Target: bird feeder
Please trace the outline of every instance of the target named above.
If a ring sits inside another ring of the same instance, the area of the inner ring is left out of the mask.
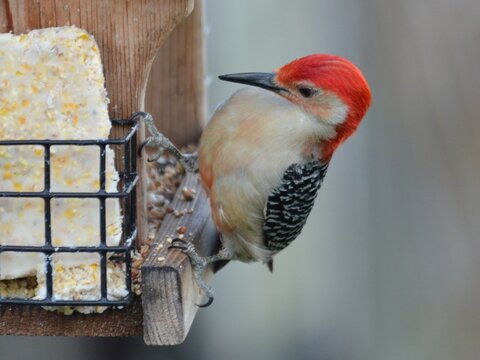
[[[74,25],[95,37],[101,54],[109,99],[109,115],[114,121],[110,139],[102,139],[87,145],[104,146],[115,145],[117,167],[123,174],[123,190],[110,196],[124,198],[126,242],[114,248],[107,247],[104,238],[98,250],[102,255],[102,295],[100,301],[91,301],[92,305],[115,305],[123,308],[109,309],[101,314],[88,315],[75,313],[69,316],[44,310],[41,305],[50,305],[56,301],[51,298],[51,281],[47,280],[47,292],[46,303],[5,301],[0,306],[0,335],[61,336],[93,336],[110,337],[143,336],[147,344],[154,345],[179,344],[185,339],[202,297],[192,277],[191,267],[187,256],[178,251],[169,251],[162,242],[179,228],[187,229],[202,254],[211,256],[218,248],[218,237],[211,221],[208,201],[196,175],[186,175],[170,207],[174,209],[193,209],[181,215],[167,214],[154,239],[142,268],[142,297],[131,294],[118,302],[108,302],[105,263],[105,254],[110,251],[121,253],[126,263],[127,274],[126,285],[130,285],[130,248],[139,248],[146,242],[147,228],[146,169],[145,158],[137,158],[137,145],[146,138],[143,124],[131,116],[134,112],[146,110],[154,115],[157,127],[176,143],[182,145],[198,140],[203,123],[203,102],[202,23],[201,4],[192,0],[137,0],[133,1],[97,0],[82,1],[76,0],[13,0],[0,2],[0,33],[22,34],[34,29]],[[197,195],[192,199],[185,199],[182,188],[193,189]],[[47,149],[44,155],[45,171],[50,171],[49,158],[50,154]],[[38,144],[46,149],[59,144],[46,140]],[[105,167],[104,150],[100,155],[100,174]],[[62,251],[94,251],[89,248],[82,249],[65,247]],[[82,145],[65,140],[64,145]],[[104,201],[108,196],[91,195]],[[105,179],[101,179],[101,189],[105,186]],[[51,269],[47,269],[47,279],[51,276]],[[58,250],[50,247],[49,254]],[[10,251],[21,250],[11,246]],[[206,277],[214,273],[211,268]],[[45,221],[51,221],[49,213]]]

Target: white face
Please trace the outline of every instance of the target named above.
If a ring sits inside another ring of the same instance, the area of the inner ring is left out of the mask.
[[[325,123],[336,126],[344,122],[348,113],[348,107],[337,95],[332,92],[323,90],[309,82],[300,82],[292,85],[287,88],[288,91],[281,91],[279,94],[294,103],[304,108],[308,112],[314,115],[316,118]]]

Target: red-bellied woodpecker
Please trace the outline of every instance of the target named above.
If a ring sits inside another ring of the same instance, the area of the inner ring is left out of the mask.
[[[171,150],[189,171],[199,169],[201,179],[210,199],[213,220],[221,236],[222,247],[218,254],[203,258],[197,254],[192,243],[180,240],[175,241],[172,247],[180,248],[190,257],[196,281],[208,298],[207,306],[213,301],[213,291],[202,280],[202,272],[209,263],[220,260],[263,261],[271,266],[273,256],[292,242],[301,231],[312,208],[315,198],[335,149],[357,129],[371,102],[369,86],[358,68],[346,59],[334,55],[316,54],[298,59],[271,73],[244,73],[219,76],[221,80],[251,85],[236,92],[218,109],[204,130],[197,154],[183,155],[153,127],[152,118],[147,118],[147,124],[153,136],[147,140],[148,145],[157,145]]]

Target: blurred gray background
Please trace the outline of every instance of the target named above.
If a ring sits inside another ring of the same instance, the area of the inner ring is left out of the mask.
[[[269,71],[303,55],[322,52],[339,54],[350,59],[362,69],[373,90],[373,105],[356,136],[348,141],[335,156],[313,212],[301,237],[277,257],[273,276],[261,265],[230,264],[216,276],[213,284],[217,295],[213,306],[200,312],[184,345],[166,348],[148,348],[138,339],[0,338],[0,359],[79,359],[218,359],[423,360],[480,359],[480,143],[480,2],[476,0],[241,0],[206,0],[208,114],[236,89],[235,85],[215,80],[218,74],[247,71]]]

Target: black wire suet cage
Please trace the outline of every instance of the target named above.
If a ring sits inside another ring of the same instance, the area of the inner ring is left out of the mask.
[[[19,198],[39,198],[44,200],[45,241],[42,246],[0,245],[0,254],[5,252],[22,253],[28,252],[44,254],[45,262],[45,278],[46,296],[41,299],[31,299],[0,297],[0,304],[16,304],[50,306],[126,306],[132,298],[131,285],[131,253],[135,244],[137,234],[136,221],[136,184],[138,180],[136,165],[137,133],[138,124],[135,113],[129,120],[112,120],[113,128],[119,128],[124,135],[118,138],[109,139],[75,140],[0,140],[0,147],[7,146],[37,145],[43,147],[44,187],[41,192],[1,191],[0,197]],[[52,216],[51,201],[55,198],[99,199],[99,231],[100,237],[98,245],[92,246],[53,246],[52,241]],[[95,146],[99,148],[99,190],[95,192],[57,192],[51,190],[51,147],[60,145],[81,146]],[[52,255],[62,253],[94,253],[99,255],[100,261],[100,298],[95,300],[60,300],[55,296],[53,283],[54,273],[52,269]],[[120,199],[122,210],[122,237],[118,246],[107,246],[107,237],[106,200],[112,198]],[[126,296],[120,299],[113,299],[108,296],[107,261],[112,254],[124,264]],[[115,148],[119,178],[117,191],[112,192],[106,190],[106,151],[107,147]]]

